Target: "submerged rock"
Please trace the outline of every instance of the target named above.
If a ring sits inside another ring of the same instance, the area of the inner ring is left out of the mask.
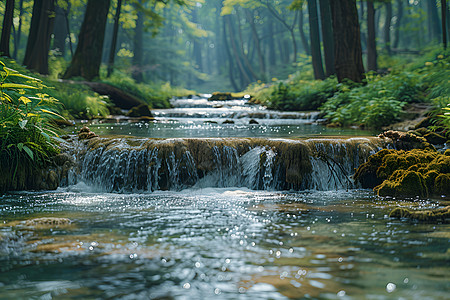
[[[27,220],[21,223],[25,226],[32,227],[40,227],[51,228],[59,226],[67,226],[71,224],[72,222],[71,220],[67,218],[47,217],[41,217],[43,218],[38,218]]]
[[[81,128],[78,134],[78,139],[81,140],[87,139],[91,139],[95,137],[98,137],[98,135],[97,135],[88,128],[90,127],[85,126]]]
[[[153,117],[153,116],[148,105],[146,104],[141,104],[139,105],[134,107],[130,109],[130,110],[127,114],[128,117]]]

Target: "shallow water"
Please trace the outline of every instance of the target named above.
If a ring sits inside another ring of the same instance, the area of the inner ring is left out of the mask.
[[[387,218],[390,209],[399,204],[374,198],[373,192],[361,190],[318,192],[278,192],[212,188],[143,194],[105,194],[92,191],[82,184],[48,193],[23,193],[6,195],[1,198],[0,212],[3,223],[0,228],[0,299],[36,298],[58,298],[191,299],[282,299],[286,298],[409,299],[446,299],[450,289],[449,276],[449,225],[422,224]],[[69,225],[53,227],[26,226],[22,220],[51,216],[68,218],[73,222]],[[430,201],[416,201],[403,204],[424,207],[434,206]]]
[[[245,100],[215,101],[209,101],[205,98],[197,97],[193,99],[175,99],[171,101],[172,109],[152,110],[155,120],[148,122],[139,122],[124,118],[113,120],[97,120],[80,123],[73,127],[68,128],[68,132],[75,134],[83,125],[89,125],[90,129],[100,135],[126,135],[138,137],[165,138],[194,138],[217,137],[237,137],[294,138],[340,136],[374,136],[376,132],[358,129],[340,128],[328,128],[317,123],[319,116],[319,112],[284,112],[269,110],[262,106],[250,104]],[[251,120],[256,121],[258,124],[250,124]],[[234,122],[226,125],[225,121]]]
[[[238,187],[185,189],[180,191],[156,191],[152,193],[106,193],[86,184],[81,180],[76,184],[50,192],[22,192],[0,196],[0,299],[211,299],[448,299],[450,267],[449,224],[426,224],[388,218],[389,211],[400,205],[417,208],[436,207],[436,202],[416,199],[410,202],[387,201],[374,197],[372,191],[362,190],[338,191],[272,191],[258,191]],[[173,100],[174,109],[154,112],[156,119],[149,123],[134,123],[124,120],[119,122],[90,124],[91,129],[101,135],[127,135],[158,138],[219,137],[240,137],[283,138],[337,136],[365,136],[374,134],[366,131],[333,129],[314,124],[316,114],[269,112],[262,107],[248,104],[245,100],[214,102],[198,98]],[[65,218],[60,225],[37,225],[31,220],[50,217]],[[74,128],[69,128],[69,133],[75,133],[83,124],[79,124]],[[255,160],[265,152],[256,148]],[[222,124],[227,119],[233,120],[235,124]],[[255,119],[259,124],[249,125],[250,119]],[[266,149],[265,159],[270,156],[270,149]],[[250,166],[261,168],[258,161]],[[315,177],[328,177],[321,172]],[[319,184],[322,178],[314,178]]]

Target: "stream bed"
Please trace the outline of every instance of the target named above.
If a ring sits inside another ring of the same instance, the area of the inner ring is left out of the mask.
[[[330,173],[312,172],[309,179],[317,189],[296,190],[275,190],[276,185],[260,184],[257,191],[243,181],[260,176],[262,183],[271,174],[257,171],[264,164],[248,160],[252,157],[268,162],[277,154],[268,148],[255,147],[240,157],[233,153],[236,166],[225,172],[225,166],[219,167],[219,180],[200,180],[192,186],[179,185],[173,190],[151,189],[144,190],[124,189],[114,192],[104,186],[80,179],[54,191],[8,193],[0,196],[0,299],[447,299],[450,291],[450,224],[431,224],[388,218],[389,212],[399,206],[424,209],[443,205],[442,201],[416,198],[405,201],[377,198],[371,190],[347,189],[336,184],[320,184]],[[207,138],[250,137],[283,139],[283,143],[299,144],[298,138],[333,136],[371,136],[369,132],[325,128],[314,123],[314,114],[268,112],[261,107],[249,105],[244,101],[212,103],[200,98],[175,100],[173,109],[155,113],[156,121],[148,123],[100,123],[89,125],[99,135],[131,135],[141,138]],[[233,187],[222,183],[228,175],[241,168],[247,172]],[[132,155],[122,151],[121,158],[124,162],[133,161],[133,168],[138,169],[138,151],[130,146]],[[167,172],[175,175],[175,167],[196,169],[190,164],[166,163]],[[347,149],[347,144],[333,145],[329,149]],[[107,169],[114,156],[110,156],[101,167]],[[160,162],[155,159],[148,162],[153,167]],[[120,166],[130,172],[131,163]],[[120,183],[120,173],[111,178]],[[235,124],[222,124],[225,120],[233,120]],[[315,163],[312,170],[323,170]],[[248,124],[254,118],[259,124]],[[220,163],[228,164],[223,157]]]

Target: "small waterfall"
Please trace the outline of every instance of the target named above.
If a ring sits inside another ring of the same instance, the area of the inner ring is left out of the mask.
[[[307,189],[328,190],[354,188],[351,176],[356,168],[372,154],[385,146],[383,140],[376,138],[326,139],[295,140],[283,139],[241,139],[237,138],[215,139],[146,139],[124,138],[113,139],[103,138],[95,138],[87,142],[81,142],[82,151],[78,150],[77,159],[77,167],[72,171],[70,183],[74,184],[81,181],[87,184],[108,192],[133,192],[163,190],[180,190],[191,187],[245,187],[257,190],[302,190]]]

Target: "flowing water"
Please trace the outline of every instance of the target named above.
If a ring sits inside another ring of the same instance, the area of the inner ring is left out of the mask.
[[[200,101],[178,100],[178,108],[163,112],[150,131],[145,124],[135,127],[138,138],[115,138],[80,144],[73,154],[78,166],[62,182],[57,191],[9,193],[0,197],[0,299],[309,299],[448,299],[450,267],[449,224],[429,224],[388,218],[389,212],[395,207],[432,208],[443,204],[435,200],[419,199],[400,201],[376,198],[372,191],[357,189],[349,177],[355,167],[384,145],[372,138],[318,139],[287,139],[287,131],[277,135],[257,135],[265,139],[228,138],[227,134],[216,136],[209,131],[207,123],[199,123],[201,135],[193,134],[186,137],[210,137],[206,139],[187,139],[180,132],[197,132],[189,129],[175,133],[172,139],[148,139],[170,118],[174,124],[188,124],[204,117],[189,117],[176,111],[198,105]],[[291,117],[283,126],[273,114],[256,120],[268,128],[299,125],[304,119]],[[127,135],[133,123],[122,123],[126,131],[112,132]],[[243,110],[260,109],[243,103]],[[90,127],[101,126],[116,127],[117,124],[98,124]],[[321,132],[327,131],[318,125],[303,125],[317,128]],[[253,125],[243,124],[247,131]],[[310,136],[299,131],[298,136]]]

